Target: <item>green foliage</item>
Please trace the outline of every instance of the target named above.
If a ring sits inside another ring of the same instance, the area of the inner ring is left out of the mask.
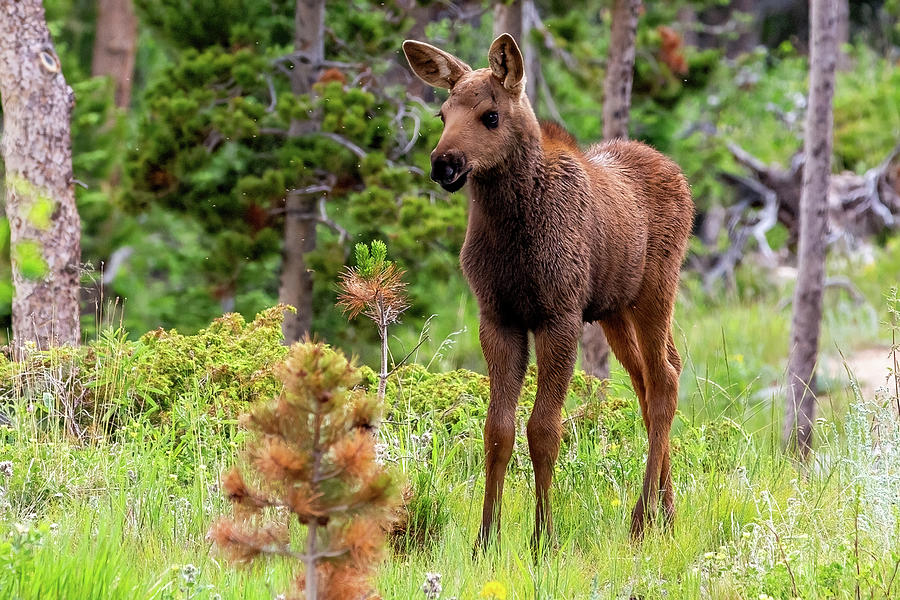
[[[900,69],[898,65],[879,56],[863,47],[859,47],[849,59],[856,62],[855,68],[839,72],[835,86],[834,113],[834,171],[848,170],[860,173],[879,165],[898,142],[897,133],[900,129]]]
[[[452,230],[451,249],[460,247],[465,210],[448,211],[445,201],[434,202],[422,193],[434,189],[424,176],[394,163],[407,140],[395,134],[400,106],[418,121],[421,110],[384,92],[375,92],[336,81],[318,84],[312,96],[294,96],[282,71],[285,48],[263,42],[251,46],[190,48],[180,53],[180,60],[160,73],[144,94],[147,107],[138,127],[138,140],[126,163],[130,189],[124,198],[131,210],[181,220],[176,228],[153,221],[147,231],[170,239],[164,245],[179,252],[177,263],[163,253],[153,253],[113,282],[110,294],[134,297],[138,280],[163,271],[161,290],[179,288],[194,299],[195,312],[157,312],[167,324],[191,331],[201,314],[206,321],[222,310],[216,300],[244,312],[275,301],[282,242],[282,213],[286,191],[318,183],[327,174],[341,183],[328,197],[327,211],[357,239],[388,238],[398,262],[421,263],[425,279],[456,272],[456,255],[448,254],[439,235]],[[344,263],[347,250],[330,231],[320,227],[318,249],[307,257],[314,277],[315,307],[334,305],[334,282]],[[362,161],[343,145],[322,135],[287,136],[293,120],[319,122],[322,131],[337,134],[367,151]],[[316,310],[314,329],[336,342],[348,341],[337,311]],[[412,294],[417,316],[433,314],[435,301],[424,282]],[[334,9],[335,19],[381,19],[385,16]],[[429,141],[437,130],[434,118],[420,131]],[[356,46],[340,50],[340,54],[362,51]],[[398,22],[390,24],[391,35],[398,35]]]
[[[249,324],[237,313],[227,314],[217,319],[208,327],[193,335],[183,335],[173,331],[156,330],[143,335],[137,344],[140,349],[140,360],[134,365],[150,393],[136,399],[142,404],[153,403],[161,410],[167,410],[193,385],[206,385],[227,404],[237,406],[271,394],[278,388],[272,377],[272,369],[284,356],[286,349],[282,344],[281,325],[286,308],[280,305],[262,312]]]
[[[397,552],[409,553],[418,550],[430,550],[438,542],[452,517],[447,496],[435,484],[434,473],[420,469],[413,477],[404,493],[403,510],[400,519],[391,532],[391,543]]]
[[[373,240],[369,246],[358,242],[355,246],[355,257],[357,265],[357,271],[362,279],[369,279],[388,268],[392,263],[386,260],[387,252],[387,248],[383,241],[379,240]]]
[[[17,418],[25,418],[25,411],[36,412],[38,420],[48,426],[69,419],[85,426],[116,427],[122,425],[128,415],[143,414],[159,419],[177,420],[179,403],[188,395],[201,389],[229,410],[233,419],[247,402],[271,395],[278,389],[272,369],[285,355],[281,330],[284,308],[278,306],[261,312],[250,324],[236,313],[224,315],[193,336],[160,329],[147,333],[137,341],[129,341],[123,331],[109,331],[94,341],[79,348],[63,347],[31,354],[19,363],[0,358],[0,407]],[[125,391],[120,388],[126,379],[130,383]]]
[[[135,5],[142,22],[152,28],[158,36],[177,48],[190,48],[203,49],[213,46],[222,46],[260,44],[289,44],[293,37],[293,3],[288,0],[276,0],[269,2],[250,0],[136,0]]]
[[[678,416],[673,444],[673,470],[679,510],[674,527],[635,547],[628,536],[629,507],[640,492],[647,443],[637,402],[617,371],[601,397],[595,381],[576,372],[564,415],[565,438],[554,477],[553,506],[559,553],[547,571],[524,568],[533,511],[533,479],[523,429],[533,391],[534,371],[529,373],[516,422],[517,440],[504,491],[503,544],[484,561],[471,561],[471,544],[477,528],[484,469],[481,433],[488,390],[486,378],[472,372],[430,373],[423,367],[407,366],[389,391],[390,414],[376,431],[385,462],[410,482],[393,539],[394,554],[378,571],[378,591],[385,597],[416,597],[425,571],[442,571],[445,593],[474,598],[486,581],[502,581],[514,598],[589,597],[601,579],[614,589],[651,597],[850,597],[858,583],[862,594],[880,597],[900,555],[896,510],[898,427],[893,408],[859,400],[852,406],[845,429],[824,424],[818,450],[821,471],[801,474],[776,443],[730,419]],[[271,599],[272,587],[287,588],[292,578],[287,563],[277,560],[247,570],[233,571],[210,554],[206,525],[228,509],[219,492],[220,474],[248,433],[236,431],[235,404],[222,392],[247,376],[234,370],[220,374],[201,369],[184,376],[174,363],[175,348],[198,357],[224,344],[209,334],[171,339],[149,349],[141,364],[160,363],[178,400],[161,413],[121,410],[119,428],[110,431],[98,413],[94,422],[80,421],[82,436],[76,439],[67,419],[49,419],[41,406],[19,411],[24,395],[0,409],[0,587],[22,599],[45,598],[61,591],[68,597],[100,597],[115,600],[138,597]],[[376,377],[368,368],[355,375],[347,359],[319,345],[297,346],[280,375],[290,383],[282,399],[299,407],[364,396]],[[97,354],[96,362],[117,363],[118,379],[93,386],[122,406],[134,402],[133,389],[145,387],[146,376],[130,364],[136,343],[120,332],[119,356]],[[28,390],[40,379],[55,382],[44,388],[69,399],[86,388],[70,367],[85,362],[81,349],[57,349],[55,363],[32,364]],[[266,338],[265,348],[276,349],[280,313],[260,317],[260,331],[234,317],[208,327],[223,339],[242,338],[244,345],[229,356],[257,350],[252,338]],[[273,448],[271,431],[303,431],[310,418],[285,418],[269,403],[255,415],[270,433],[256,438],[256,451],[242,463],[278,470],[287,465],[262,460]],[[338,411],[340,422],[371,422],[371,411]],[[335,445],[375,441],[367,431],[361,436],[331,435]],[[295,543],[305,533],[295,519],[287,531]],[[2,363],[0,381],[8,382],[12,363]],[[723,346],[744,340],[729,330]],[[723,379],[715,382],[727,396],[733,388]],[[739,393],[726,398],[730,405],[746,400]],[[333,501],[344,480],[324,495]],[[470,413],[446,409],[470,404]],[[378,448],[367,448],[365,456],[379,456]],[[265,537],[268,551],[277,538]],[[359,454],[345,451],[352,463]],[[308,348],[320,348],[312,359]]]

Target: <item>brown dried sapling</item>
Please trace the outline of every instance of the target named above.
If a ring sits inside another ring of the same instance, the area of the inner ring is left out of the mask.
[[[350,320],[362,313],[375,323],[381,340],[381,364],[379,374],[378,399],[383,400],[385,393],[387,380],[391,373],[388,369],[389,348],[388,343],[388,327],[397,321],[408,306],[406,283],[402,281],[404,271],[398,268],[393,262],[386,259],[387,251],[386,245],[381,240],[374,240],[370,246],[363,244],[356,244],[355,249],[356,267],[347,267],[341,277],[338,303]]]

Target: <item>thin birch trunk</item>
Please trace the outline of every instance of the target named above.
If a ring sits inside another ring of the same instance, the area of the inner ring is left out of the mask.
[[[800,204],[800,233],[798,259],[798,276],[793,298],[790,351],[787,373],[786,415],[783,432],[786,443],[795,446],[801,457],[806,458],[811,450],[816,409],[815,371],[820,333],[824,284],[827,224],[827,199],[832,147],[832,104],[837,56],[836,39],[836,0],[811,0],[811,32],[809,97],[805,129],[805,163]]]
[[[640,0],[614,0],[612,15],[609,55],[604,85],[603,122],[603,136],[605,140],[620,138],[627,139],[631,95],[635,56],[635,41],[640,5]],[[592,323],[584,326],[582,338],[582,367],[589,374],[602,379],[609,378],[609,357],[610,349],[601,325]]]
[[[120,107],[127,107],[130,102],[137,43],[137,20],[131,0],[97,0],[97,13],[96,32],[92,60],[92,76],[110,76],[115,83],[115,104]]]
[[[532,106],[536,106],[537,92],[540,79],[540,64],[536,49],[532,48],[530,42],[530,32],[533,25],[528,16],[536,9],[533,5],[533,0],[514,0],[507,2],[501,0],[494,3],[493,20],[493,34],[495,38],[504,33],[508,33],[514,38],[521,49],[526,63],[526,93]]]

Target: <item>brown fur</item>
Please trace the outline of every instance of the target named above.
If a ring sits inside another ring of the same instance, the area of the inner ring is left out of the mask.
[[[539,391],[526,431],[536,484],[535,545],[551,527],[549,492],[561,437],[561,409],[574,366],[583,322],[601,322],[613,351],[630,374],[649,436],[649,454],[642,492],[632,515],[632,534],[638,538],[655,515],[660,494],[666,517],[675,515],[669,456],[669,435],[676,407],[681,362],[673,341],[671,324],[680,271],[693,219],[693,205],[688,184],[676,164],[642,143],[618,140],[595,145],[582,152],[570,134],[557,124],[538,123],[525,95],[520,54],[511,37],[503,35],[490,47],[491,69],[474,70],[441,54],[436,65],[429,63],[432,47],[414,41],[403,44],[413,68],[429,84],[452,88],[442,111],[446,129],[432,156],[434,165],[452,159],[458,179],[441,184],[454,187],[468,176],[470,211],[466,238],[461,255],[462,268],[478,300],[481,314],[480,337],[490,380],[490,401],[485,427],[486,487],[479,543],[483,545],[499,527],[500,499],[515,436],[515,410],[528,360],[528,332],[534,332]],[[487,110],[499,112],[499,126],[489,130],[480,119]],[[440,68],[443,60],[455,68]]]

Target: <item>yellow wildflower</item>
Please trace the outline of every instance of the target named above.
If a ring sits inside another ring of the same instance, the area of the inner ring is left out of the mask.
[[[479,595],[482,598],[498,600],[506,600],[507,594],[505,586],[501,583],[497,581],[488,581],[483,587]]]
[[[612,507],[616,507],[620,505],[621,503],[620,499],[616,497],[611,499],[610,504]]]

